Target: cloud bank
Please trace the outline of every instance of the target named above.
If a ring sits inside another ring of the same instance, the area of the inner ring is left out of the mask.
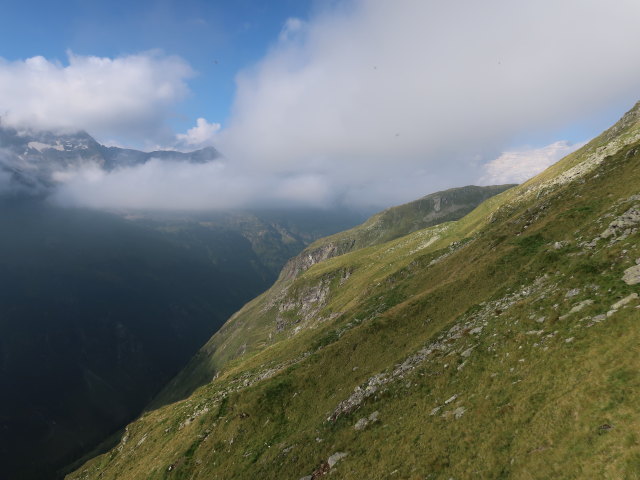
[[[528,133],[549,132],[622,101],[634,102],[640,95],[640,63],[632,60],[640,57],[640,2],[629,0],[616,2],[572,0],[543,0],[535,2],[504,0],[442,2],[419,0],[359,0],[341,3],[307,22],[288,21],[277,44],[261,62],[238,76],[238,90],[231,121],[220,134],[220,148],[229,158],[246,163],[251,169],[273,173],[310,172],[324,175],[331,185],[337,185],[350,201],[399,203],[436,189],[478,181],[484,174],[483,163],[497,157],[513,140]]]
[[[559,141],[541,148],[505,152],[497,158],[487,163],[482,167],[485,171],[484,176],[480,179],[479,183],[483,185],[491,185],[513,183],[522,183],[536,175],[555,163],[562,158],[584,145],[584,143],[574,144],[570,144],[565,141]]]
[[[220,161],[197,164],[168,160],[152,159],[147,163],[106,172],[97,165],[85,165],[82,169],[60,173],[56,179],[62,183],[53,196],[55,202],[65,206],[81,205],[96,208],[121,209],[153,209],[174,210],[231,209],[260,206],[288,207],[293,206],[329,206],[333,200],[333,191],[327,188],[327,183],[324,179],[304,173],[285,176],[267,175],[253,175]],[[0,189],[2,180],[0,175]]]
[[[614,105],[631,104],[640,96],[640,28],[640,3],[636,0],[542,0],[535,2],[500,0],[443,2],[432,0],[353,0],[334,2],[308,20],[289,19],[263,60],[237,75],[237,91],[230,119],[222,128],[201,117],[194,128],[173,138],[171,146],[186,148],[214,143],[226,158],[210,165],[184,165],[159,161],[110,173],[83,171],[69,177],[59,195],[66,201],[97,206],[216,208],[284,202],[384,206],[407,201],[436,190],[471,183],[496,183],[524,180],[574,147],[564,142],[525,151],[512,146],[527,135],[556,141],[548,136],[585,117],[592,118]],[[14,122],[35,123],[46,128],[50,122],[117,134],[157,134],[171,109],[185,95],[191,70],[183,60],[154,53],[112,59],[70,56],[68,66],[37,57],[21,62],[0,62],[0,106]]]
[[[165,141],[169,133],[165,123],[177,103],[183,99],[188,92],[187,81],[194,73],[185,61],[177,57],[164,55],[158,52],[150,52],[113,58],[75,55],[69,51],[66,65],[40,56],[12,62],[0,58],[0,114],[4,123],[13,126],[49,130],[71,130],[84,129],[103,138],[115,137],[134,141],[143,138],[149,141]]]

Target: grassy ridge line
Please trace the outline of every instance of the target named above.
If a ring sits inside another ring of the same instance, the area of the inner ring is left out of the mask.
[[[231,317],[222,329],[163,390],[149,407],[153,408],[184,398],[198,386],[210,381],[223,364],[239,355],[244,355],[273,343],[278,337],[268,337],[275,318],[274,314],[264,315],[268,305],[278,302],[285,294],[291,282],[314,264],[348,252],[384,243],[425,227],[461,218],[484,200],[508,189],[514,185],[500,185],[486,187],[468,186],[435,193],[409,203],[388,209],[373,216],[361,225],[315,242],[287,263],[275,285],[265,294],[252,301]],[[263,328],[257,328],[259,323]]]
[[[274,336],[269,337],[276,314],[268,307],[287,292],[288,282],[301,273],[305,268],[289,268],[285,267],[278,282],[269,291],[250,302],[232,317],[222,328],[198,353],[187,366],[163,391],[152,405],[153,407],[183,398],[197,386],[209,380],[229,361],[239,355],[245,355],[274,343]],[[528,201],[546,188],[554,187],[550,183],[583,164],[588,167],[577,172],[575,176],[567,175],[569,179],[579,178],[599,163],[594,161],[594,156],[599,162],[607,154],[616,151],[640,136],[638,128],[640,121],[640,101],[620,121],[589,143],[524,184],[507,190],[486,200],[461,220],[453,224],[453,230],[439,241],[428,247],[433,250],[476,233],[500,216],[509,214],[516,206]],[[389,218],[397,208],[413,211],[413,219],[422,202],[418,200],[376,215],[359,227],[314,242],[297,258],[302,258],[309,252],[317,251],[323,247],[347,243],[352,249],[357,244],[365,244],[373,239],[365,233],[381,222],[381,218]],[[441,192],[423,198],[431,207],[434,197],[447,192]],[[451,190],[455,193],[464,192],[464,188]],[[388,235],[397,235],[397,230]]]
[[[319,470],[335,452],[348,453],[335,467],[340,478],[360,478],[365,471],[369,478],[469,478],[634,478],[640,466],[638,408],[634,400],[640,392],[640,356],[633,354],[639,341],[637,300],[617,309],[612,307],[638,289],[621,281],[622,274],[640,255],[637,229],[610,241],[598,237],[609,223],[640,202],[640,145],[631,143],[569,185],[564,184],[513,205],[496,197],[460,222],[425,230],[383,245],[353,252],[314,266],[292,284],[284,304],[311,292],[328,291],[310,303],[318,307],[307,320],[295,304],[300,322],[286,325],[275,344],[230,361],[215,381],[196,391],[189,399],[149,413],[128,428],[126,440],[109,454],[97,459],[70,478],[275,478],[298,478]],[[358,392],[373,385],[379,388],[332,421],[326,420]],[[377,412],[378,420],[357,431],[355,425]],[[269,305],[265,296],[249,306],[258,312]],[[280,309],[272,305],[269,313],[275,317]],[[305,322],[305,328],[295,333],[296,326]],[[257,328],[246,319],[245,327]]]
[[[281,281],[293,279],[316,263],[355,250],[381,244],[421,229],[462,218],[485,200],[515,186],[514,184],[481,187],[477,186],[468,186],[450,189],[428,195],[414,201],[387,209],[374,215],[362,224],[353,228],[315,241],[300,254],[286,264],[280,276]]]

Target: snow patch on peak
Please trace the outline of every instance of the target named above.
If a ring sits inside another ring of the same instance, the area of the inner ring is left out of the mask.
[[[38,150],[36,151],[42,152],[45,150],[54,149],[60,151],[65,151],[65,147],[64,146],[59,144],[59,142],[56,142],[56,145],[52,145],[39,142],[35,141],[32,141],[28,143],[28,148]]]

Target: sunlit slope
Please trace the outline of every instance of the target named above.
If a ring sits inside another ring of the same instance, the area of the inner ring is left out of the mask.
[[[640,109],[638,104],[617,126],[528,183],[494,197],[461,220],[421,230],[381,245],[357,250],[314,265],[295,280],[252,301],[209,344],[214,362],[220,362],[217,377],[184,400],[149,412],[129,427],[117,448],[90,462],[68,478],[137,479],[315,478],[330,472],[337,478],[637,478],[640,471],[640,308],[640,232]]]
[[[189,364],[161,393],[152,406],[156,406],[184,398],[196,388],[206,383],[231,359],[261,349],[280,340],[283,336],[279,334],[286,324],[298,321],[287,312],[279,312],[280,304],[274,300],[283,296],[293,280],[317,263],[360,249],[381,244],[424,228],[461,218],[485,200],[510,188],[515,185],[484,186],[467,186],[434,193],[408,203],[387,209],[373,216],[362,224],[350,229],[315,241],[301,253],[287,262],[274,286],[264,295],[249,303],[222,328],[192,360]],[[428,242],[435,242],[440,237],[427,232]],[[272,332],[275,321],[276,331]],[[429,246],[423,243],[420,248]]]
[[[281,281],[293,279],[313,265],[321,261],[359,249],[381,244],[422,229],[462,218],[484,201],[514,186],[514,184],[489,186],[468,186],[455,188],[427,195],[417,200],[398,206],[389,208],[372,216],[364,223],[348,230],[317,240],[296,257],[290,260],[285,266],[280,276]]]

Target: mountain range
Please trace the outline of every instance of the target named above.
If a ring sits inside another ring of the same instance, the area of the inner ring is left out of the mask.
[[[640,357],[638,349],[640,334],[640,102],[615,125],[535,178],[486,200],[462,218],[413,230],[401,210],[375,218],[355,230],[316,242],[289,263],[273,286],[236,312],[134,423],[129,424],[109,450],[91,459],[67,476],[68,480],[111,479],[317,479],[329,474],[337,478],[521,478],[536,479],[559,478],[637,478],[640,471]]]
[[[102,145],[84,131],[65,133],[25,129],[19,130],[13,127],[3,125],[0,120],[0,174],[4,174],[6,186],[14,192],[37,194],[46,193],[57,184],[56,176],[90,164],[95,165],[106,171],[111,171],[116,168],[143,164],[153,158],[196,163],[203,163],[212,161],[222,156],[214,147],[208,147],[188,153],[164,150],[148,152]]]
[[[58,174],[93,163],[106,171],[163,157],[195,163],[215,160],[219,154],[211,148],[183,154],[175,152],[142,152],[102,146],[86,133],[21,132],[0,126],[0,168],[7,182],[0,195],[0,312],[0,456],[2,467],[0,478],[23,479],[57,478],[56,470],[75,461],[133,420],[150,401],[162,402],[167,384],[234,311],[269,287],[287,261],[317,239],[362,222],[363,214],[342,209],[302,209],[239,211],[134,211],[104,212],[79,208],[60,208],[47,201],[48,194],[55,191]],[[461,216],[506,187],[466,187],[426,197],[405,207],[403,233]],[[385,219],[398,209],[391,209],[380,218]]]

